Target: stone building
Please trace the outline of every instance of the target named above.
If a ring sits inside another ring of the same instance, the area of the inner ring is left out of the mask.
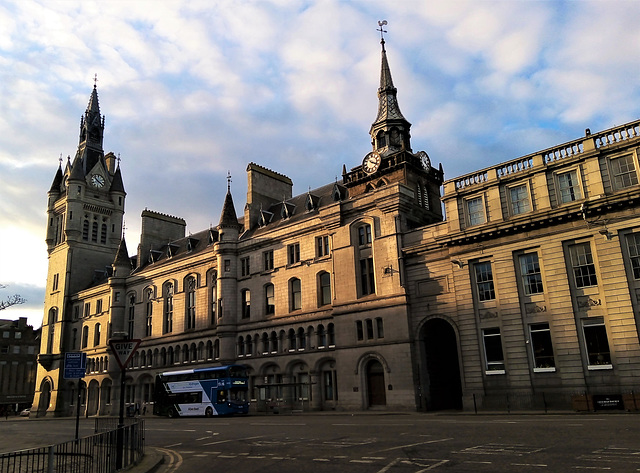
[[[543,402],[563,407],[601,395],[628,395],[639,387],[632,374],[640,368],[635,273],[640,278],[640,256],[635,241],[635,204],[640,191],[637,175],[638,122],[445,182],[442,166],[433,166],[426,152],[411,150],[410,124],[400,111],[383,41],[377,116],[370,129],[372,152],[343,168],[342,179],[295,196],[290,178],[253,162],[247,165],[248,190],[243,215],[237,216],[229,183],[218,226],[186,236],[184,219],[149,210],[142,211],[142,230],[136,255],[130,258],[122,234],[125,192],[120,168],[113,153],[103,153],[104,123],[95,86],[82,122],[76,158],[58,169],[49,193],[47,240],[49,255],[49,274],[34,408],[43,414],[70,415],[79,383],[62,378],[63,353],[82,350],[88,357],[83,413],[90,415],[116,414],[119,395],[119,371],[106,342],[117,332],[142,341],[126,374],[125,403],[151,403],[156,372],[240,362],[248,367],[253,409],[265,411],[274,407],[313,410],[474,408],[502,404],[509,395],[526,407],[536,407],[540,393],[546,393]]]
[[[17,320],[0,320],[0,413],[16,413],[25,408],[31,407],[34,395],[36,379],[36,364],[38,352],[40,345],[40,330],[28,325],[26,317],[21,317]]]

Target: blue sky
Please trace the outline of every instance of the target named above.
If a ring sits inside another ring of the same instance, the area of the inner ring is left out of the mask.
[[[380,61],[378,20],[387,19],[386,47],[401,110],[412,125],[412,150],[426,150],[434,163],[442,163],[448,179],[581,137],[586,127],[595,132],[640,118],[640,1],[387,1],[290,0],[148,1],[0,0],[0,285],[0,300],[18,292],[29,302],[0,312],[0,318],[26,317],[37,327],[41,322],[47,263],[45,243],[46,196],[61,157],[73,156],[78,143],[79,120],[86,107],[96,73],[101,110],[106,117],[104,149],[119,154],[127,196],[126,239],[132,253],[139,242],[140,213],[146,208],[185,218],[192,233],[217,224],[230,170],[236,210],[241,214],[246,194],[246,164],[255,162],[291,177],[295,195],[333,181],[343,168],[357,166],[370,148],[369,128],[376,116]]]

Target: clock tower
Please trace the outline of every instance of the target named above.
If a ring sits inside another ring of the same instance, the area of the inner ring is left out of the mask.
[[[443,172],[441,164],[438,168],[433,168],[426,151],[413,152],[411,146],[410,124],[405,118],[400,110],[397,98],[397,88],[394,86],[385,48],[385,42],[382,37],[381,42],[382,50],[380,84],[378,91],[378,113],[370,129],[372,151],[365,154],[361,164],[348,171],[343,167],[343,183],[349,191],[350,197],[356,197],[373,191],[382,187],[398,183],[408,188],[413,194],[413,204],[402,205],[407,211],[407,223],[411,226],[419,226],[443,220],[440,201],[440,187],[443,181]]]
[[[43,380],[40,386],[36,386],[36,406],[41,410],[58,412],[57,393],[63,377],[62,368],[64,353],[77,349],[71,340],[70,325],[80,314],[71,314],[70,300],[74,294],[109,276],[121,242],[126,192],[123,183],[118,158],[112,153],[105,154],[103,150],[103,134],[106,120],[100,113],[96,84],[94,85],[87,108],[80,121],[79,143],[74,159],[68,158],[64,170],[61,162],[48,193],[46,241],[48,254],[48,271],[42,331],[42,341],[39,359],[38,380]]]

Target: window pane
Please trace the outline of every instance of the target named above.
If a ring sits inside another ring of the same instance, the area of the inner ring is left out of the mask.
[[[560,199],[562,203],[574,201],[580,199],[581,195],[576,171],[572,171],[558,175],[558,182],[560,193]]]
[[[480,197],[468,200],[467,202],[467,209],[469,221],[469,225],[474,225],[481,224],[485,222],[483,199]]]
[[[495,293],[492,272],[491,263],[486,262],[484,263],[478,263],[474,266],[476,278],[476,284],[478,293],[478,297],[480,301],[492,300],[495,299]]]
[[[522,280],[525,294],[527,295],[543,293],[543,286],[538,257],[537,253],[533,253],[529,254],[526,254],[519,257]]]
[[[501,342],[500,328],[483,329],[483,337],[485,348],[485,354],[487,365],[487,371],[504,370],[505,368],[504,363],[504,359]]]
[[[529,212],[531,209],[528,192],[526,185],[522,185],[509,189],[512,212],[515,215],[523,213]]]
[[[613,173],[614,187],[617,189],[621,189],[639,184],[635,168],[635,164],[632,156],[623,156],[625,157],[618,158],[611,161]]]
[[[635,233],[633,234],[627,235],[626,239],[633,273],[635,279],[640,279],[640,233]]]
[[[611,359],[606,329],[603,323],[599,324],[585,325],[583,328],[588,358],[589,365],[611,365]]]
[[[581,243],[583,244],[572,245],[570,248],[571,263],[573,270],[575,283],[578,288],[593,286],[597,286],[597,280],[595,267],[589,243]]]
[[[555,363],[551,337],[549,326],[546,322],[539,324],[532,324],[530,327],[531,344],[536,368],[551,368],[555,367]]]

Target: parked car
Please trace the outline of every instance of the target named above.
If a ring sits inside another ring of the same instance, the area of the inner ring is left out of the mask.
[[[29,417],[30,415],[30,408],[26,408],[21,411],[19,415],[23,417]]]

